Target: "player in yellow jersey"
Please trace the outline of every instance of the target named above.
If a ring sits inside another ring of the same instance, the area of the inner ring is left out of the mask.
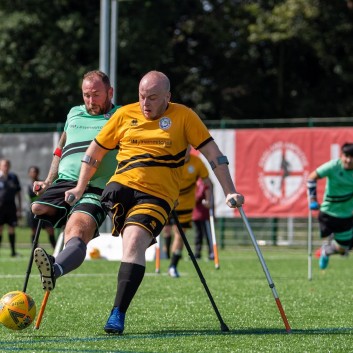
[[[87,184],[95,172],[98,165],[107,152],[118,147],[119,151],[117,155],[118,167],[108,183],[102,195],[102,204],[112,219],[113,225],[112,235],[122,235],[123,253],[118,275],[118,286],[113,308],[104,329],[108,333],[121,334],[124,329],[125,314],[144,277],[145,267],[145,250],[155,242],[155,238],[159,235],[178,199],[187,148],[189,144],[202,153],[209,162],[224,192],[226,204],[230,207],[241,206],[244,202],[244,197],[237,192],[229,171],[227,158],[221,152],[206,127],[196,113],[186,106],[171,102],[170,83],[166,75],[157,71],[152,71],[144,75],[139,84],[139,102],[127,105],[117,110],[89,146],[82,160],[80,176],[76,187],[67,191],[65,195],[67,202],[72,204],[81,198]],[[236,202],[235,206],[231,205],[231,198]]]
[[[201,178],[208,187],[212,189],[212,183],[209,177],[209,173],[207,168],[199,157],[190,154],[190,148],[188,148],[185,157],[185,161],[183,175],[180,186],[180,191],[178,199],[178,203],[175,210],[183,230],[192,228],[192,214],[196,201],[195,197],[196,191],[196,184],[198,179]],[[171,217],[170,222],[173,229],[174,237],[172,248],[172,254],[168,272],[169,275],[174,278],[178,278],[179,274],[177,267],[178,263],[181,258],[183,246],[183,240]]]

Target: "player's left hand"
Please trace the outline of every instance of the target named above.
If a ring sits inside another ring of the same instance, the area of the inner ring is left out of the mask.
[[[245,200],[243,195],[239,193],[234,193],[232,194],[228,194],[226,198],[226,203],[230,208],[234,208],[242,206],[244,204]]]
[[[320,206],[318,202],[316,201],[311,201],[309,205],[310,210],[319,210],[320,208]]]
[[[72,206],[82,197],[83,193],[83,191],[79,190],[77,187],[66,191],[65,194],[65,201],[71,206]]]

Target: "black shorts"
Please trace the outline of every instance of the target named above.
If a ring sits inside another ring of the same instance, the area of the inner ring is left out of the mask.
[[[171,210],[169,204],[164,200],[128,187],[116,182],[110,182],[104,190],[101,199],[102,206],[108,214],[112,220],[113,226],[112,235],[117,237],[121,233],[126,225],[131,224],[139,225],[145,229],[155,238],[160,234],[167,220],[169,214]]]
[[[7,204],[6,204],[0,207],[0,225],[8,224],[8,225],[12,227],[16,227],[17,225],[17,209],[15,204],[11,203]]]
[[[323,238],[327,237],[333,234],[335,239],[339,244],[344,245],[350,245],[353,235],[353,217],[345,218],[339,218],[331,216],[325,213],[320,211],[318,216],[320,231],[320,236]]]
[[[192,227],[192,217],[192,211],[188,210],[182,211],[184,210],[178,210],[180,211],[175,211],[178,218],[180,224],[183,229],[191,229]],[[167,224],[168,225],[176,225],[176,221],[173,215],[171,213],[168,219]],[[186,216],[186,220],[185,218]]]
[[[192,209],[189,209],[185,210],[175,210],[176,213],[179,221],[183,229],[191,229],[192,227]]]
[[[39,204],[48,205],[56,209],[54,216],[49,216],[43,215],[35,217],[41,219],[42,219],[51,223],[55,228],[59,228],[66,224],[67,220],[71,214],[78,212],[84,213],[90,215],[95,221],[98,229],[107,216],[100,203],[100,196],[103,190],[98,188],[87,187],[86,190],[81,199],[71,206],[65,201],[65,191],[66,191],[75,187],[77,183],[71,181],[59,180],[50,186],[33,204]]]

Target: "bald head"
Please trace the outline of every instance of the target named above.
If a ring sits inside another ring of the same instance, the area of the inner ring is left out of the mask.
[[[144,75],[140,82],[140,87],[143,86],[147,86],[151,87],[153,86],[165,91],[168,92],[170,91],[170,82],[168,78],[164,73],[157,71],[151,71]]]
[[[141,110],[145,117],[152,120],[157,119],[163,115],[168,106],[169,101],[171,96],[170,91],[170,82],[167,76],[161,72],[155,71],[151,71],[144,75],[140,82],[139,87],[139,99]]]

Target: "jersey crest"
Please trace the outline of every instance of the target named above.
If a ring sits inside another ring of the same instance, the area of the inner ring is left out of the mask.
[[[171,126],[171,122],[170,118],[166,117],[162,117],[160,120],[159,125],[162,130],[168,130]]]
[[[189,174],[193,174],[195,171],[195,167],[193,165],[189,165],[188,168],[188,172]]]

